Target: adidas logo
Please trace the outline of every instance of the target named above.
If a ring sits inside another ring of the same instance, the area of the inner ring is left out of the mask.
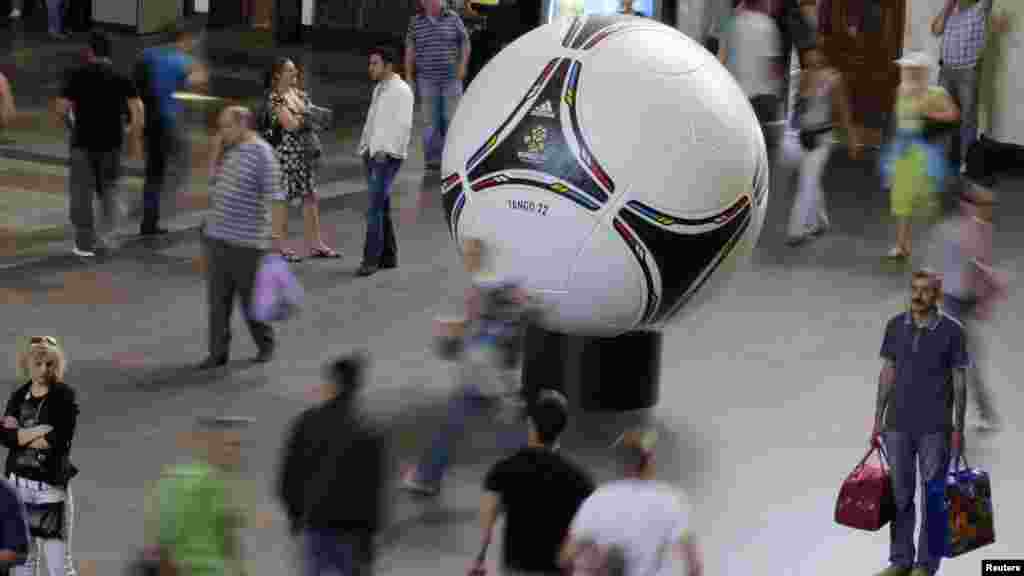
[[[550,100],[545,100],[544,102],[535,107],[531,113],[532,116],[550,118],[554,118],[555,114]]]

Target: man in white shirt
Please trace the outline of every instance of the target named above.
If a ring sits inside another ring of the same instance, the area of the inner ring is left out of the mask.
[[[369,76],[376,84],[358,150],[366,166],[370,198],[367,214],[367,227],[363,261],[357,272],[358,276],[369,276],[380,270],[397,267],[397,245],[390,213],[390,189],[403,161],[407,158],[413,120],[414,96],[408,84],[394,72],[395,52],[386,47],[372,49],[369,55]]]
[[[728,56],[725,64],[749,99],[766,134],[767,145],[774,146],[774,140],[767,131],[767,127],[780,120],[781,113],[782,78],[786,62],[781,50],[781,35],[777,23],[769,14],[770,4],[764,0],[749,0],[738,5],[727,42]]]
[[[704,563],[689,525],[689,507],[685,494],[676,487],[655,479],[654,450],[656,435],[652,430],[630,430],[615,443],[616,458],[625,478],[601,486],[582,504],[571,525],[561,558],[563,566],[571,566],[581,551],[584,543],[592,543],[601,549],[617,549],[623,552],[626,576],[667,576],[674,573],[669,552],[686,563],[686,575],[702,576]]]

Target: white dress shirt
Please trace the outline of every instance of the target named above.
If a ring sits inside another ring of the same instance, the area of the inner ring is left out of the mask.
[[[395,73],[389,78],[378,82],[374,90],[371,104],[364,127],[358,150],[360,156],[367,154],[371,156],[381,152],[400,159],[407,159],[413,121],[414,95],[408,84]]]

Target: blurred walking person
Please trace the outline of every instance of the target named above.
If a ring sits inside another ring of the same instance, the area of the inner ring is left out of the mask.
[[[589,474],[559,451],[559,440],[568,422],[568,402],[560,392],[544,389],[529,409],[527,446],[495,464],[486,475],[480,513],[483,535],[481,550],[471,567],[471,572],[483,572],[487,553],[498,517],[504,515],[503,573],[507,575],[558,575],[560,549],[572,520],[582,502],[594,492],[595,486]]]
[[[366,167],[370,198],[367,214],[366,235],[363,259],[357,275],[368,276],[383,268],[397,267],[397,244],[391,214],[390,194],[393,183],[403,162],[407,158],[412,126],[415,97],[410,87],[394,72],[395,54],[388,48],[376,48],[369,53],[369,76],[376,84],[360,141],[358,152]]]
[[[293,423],[286,442],[279,474],[277,494],[285,509],[293,536],[301,538],[305,565],[302,573],[308,576],[324,576],[338,574],[357,576],[371,574],[374,560],[373,538],[382,527],[386,511],[388,458],[382,437],[357,411],[357,396],[365,385],[366,358],[355,355],[331,362],[325,369],[326,384],[322,387],[323,403],[303,412]]]
[[[18,363],[21,375],[30,379],[13,392],[7,403],[0,433],[0,442],[9,449],[4,473],[17,490],[27,509],[32,540],[26,562],[15,569],[15,576],[33,576],[39,573],[39,564],[44,559],[48,576],[75,576],[76,570],[68,552],[73,511],[68,503],[68,484],[77,471],[70,459],[71,444],[76,430],[79,407],[74,389],[65,383],[66,362],[64,353],[54,336],[36,336],[29,339],[28,348],[19,352]]]
[[[960,200],[959,213],[942,223],[938,228],[935,248],[937,252],[932,268],[941,272],[943,293],[942,310],[963,324],[971,364],[966,378],[967,386],[972,393],[982,429],[999,429],[1002,420],[997,410],[987,380],[985,346],[979,331],[979,322],[991,319],[995,303],[1006,296],[1007,283],[1002,273],[993,268],[992,256],[993,228],[993,213],[997,202],[994,193],[988,188],[969,182]]]
[[[572,566],[585,542],[605,549],[617,547],[624,553],[627,576],[654,576],[666,573],[671,554],[686,562],[687,576],[700,576],[703,572],[703,560],[691,523],[689,504],[683,492],[676,487],[657,480],[654,453],[656,435],[652,430],[636,429],[625,432],[614,445],[615,457],[623,477],[600,487],[582,504],[572,523],[561,556],[561,565]]]
[[[321,231],[319,201],[316,191],[316,170],[318,165],[319,143],[315,133],[322,121],[318,117],[318,110],[324,110],[313,105],[308,94],[301,89],[298,83],[298,68],[289,58],[278,58],[272,66],[267,81],[264,110],[259,120],[261,135],[274,149],[280,165],[284,197],[274,202],[272,215],[275,250],[290,262],[299,262],[303,258],[284,246],[288,233],[290,202],[301,201],[303,209],[304,238],[309,257],[334,259],[342,256],[323,242]]]
[[[147,522],[147,557],[157,559],[167,573],[200,576],[246,575],[240,531],[246,526],[248,515],[235,496],[233,481],[241,464],[242,430],[252,423],[248,419],[227,417],[207,418],[196,419],[195,430],[187,437],[195,454],[191,463],[166,467],[150,498]]]
[[[837,141],[834,134],[836,128],[842,128],[848,136],[851,153],[855,155],[860,143],[852,119],[848,90],[839,71],[827,63],[822,50],[815,48],[804,53],[805,69],[801,75],[800,93],[795,112],[799,129],[801,145],[805,153],[800,165],[798,186],[791,211],[788,230],[789,244],[795,245],[824,233],[830,226],[822,180],[825,168]],[[838,124],[832,110],[839,112]]]
[[[886,256],[893,259],[905,259],[911,257],[912,231],[911,216],[935,210],[938,194],[945,182],[948,171],[948,164],[942,145],[928,140],[927,131],[934,124],[948,124],[958,121],[959,111],[948,93],[941,87],[929,85],[929,77],[934,65],[930,56],[924,52],[913,52],[896,61],[901,69],[901,83],[898,89],[896,103],[897,128],[881,164],[884,185],[890,189],[891,210],[897,221],[897,240]]]
[[[728,37],[725,42],[726,66],[749,99],[764,133],[767,145],[771,150],[776,144],[773,134],[781,118],[784,69],[789,60],[781,53],[782,39],[780,30],[772,14],[773,8],[771,0],[742,0],[735,8],[735,15],[729,23]]]
[[[94,257],[96,248],[113,249],[113,236],[116,232],[119,207],[117,192],[127,120],[129,146],[134,153],[140,150],[144,119],[144,108],[135,86],[129,78],[115,71],[111,58],[112,43],[109,36],[101,32],[93,32],[90,37],[86,63],[70,73],[54,106],[58,119],[72,124],[69,184],[71,221],[75,228],[74,254],[81,257]],[[100,200],[105,221],[99,234],[94,223],[93,195]]]
[[[449,126],[462,95],[471,53],[469,35],[459,15],[442,4],[442,0],[418,0],[421,11],[410,19],[405,41],[404,67],[409,83],[414,86],[420,101],[422,121],[425,127],[423,137],[424,157],[427,170],[440,170],[443,148]]]
[[[226,365],[229,358],[231,335],[231,321],[235,296],[239,296],[248,329],[259,350],[256,362],[270,362],[275,348],[274,330],[271,326],[252,317],[253,290],[258,269],[271,243],[270,201],[284,197],[280,187],[280,171],[274,151],[254,130],[252,113],[242,106],[231,106],[222,111],[218,119],[220,150],[215,152],[218,169],[211,185],[211,215],[203,230],[208,265],[207,280],[209,330],[209,355],[198,367],[204,370]]]
[[[174,43],[169,46],[157,46],[146,49],[135,66],[135,82],[145,105],[145,142],[146,156],[143,215],[139,235],[147,236],[165,234],[167,230],[159,226],[163,200],[176,200],[178,192],[190,175],[191,159],[183,118],[183,105],[175,96],[175,92],[206,86],[210,77],[207,69],[192,56],[196,40],[189,30],[181,27],[174,32]]]

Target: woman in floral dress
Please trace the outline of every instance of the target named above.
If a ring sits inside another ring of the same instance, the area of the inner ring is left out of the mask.
[[[287,236],[289,204],[302,199],[305,243],[311,258],[340,258],[340,254],[326,245],[321,236],[319,202],[314,183],[316,162],[313,137],[314,123],[310,112],[312,105],[307,95],[298,89],[297,82],[297,69],[294,63],[286,58],[278,58],[271,69],[265,109],[268,116],[263,136],[275,148],[282,172],[282,186],[287,194],[288,201],[275,203],[273,213],[275,250],[280,252],[288,261],[294,262],[302,260],[294,251],[285,248],[283,243]]]

